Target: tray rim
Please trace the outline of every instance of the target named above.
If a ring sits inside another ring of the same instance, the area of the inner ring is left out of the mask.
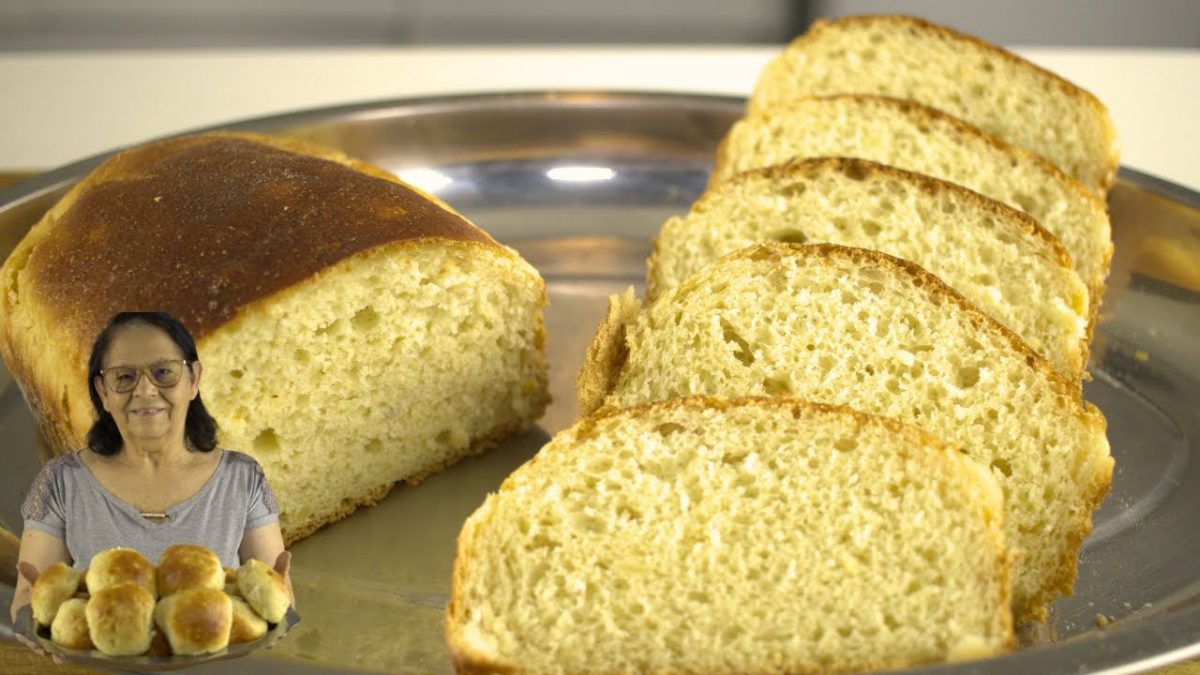
[[[1022,668],[1036,670],[1050,666],[1088,668],[1087,672],[1111,675],[1146,671],[1200,656],[1200,590],[1182,602],[1132,622],[1120,622],[1058,641],[1035,645],[980,661],[922,667],[904,672],[934,675],[957,673],[1007,673]],[[743,110],[746,97],[703,93],[592,89],[552,89],[481,92],[420,97],[391,98],[308,108],[274,114],[237,119],[140,140],[136,144],[216,130],[271,131],[337,119],[340,123],[360,119],[445,113],[459,110],[561,108],[623,108],[633,106]],[[0,208],[9,209],[74,183],[127,145],[74,161],[0,189]],[[1123,165],[1118,168],[1118,182],[1122,181],[1200,212],[1200,191]],[[1200,589],[1200,573],[1194,581]]]

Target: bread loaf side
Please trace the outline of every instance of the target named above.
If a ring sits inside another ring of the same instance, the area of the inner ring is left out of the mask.
[[[837,156],[866,159],[956,183],[1031,215],[1067,248],[1078,273],[1089,289],[1089,314],[1093,321],[1103,295],[1112,253],[1111,230],[1104,201],[1041,158],[1004,142],[951,116],[914,103],[876,96],[838,96],[802,99],[749,116],[735,123],[721,145],[710,184],[720,183],[739,172],[808,157]]]
[[[936,275],[981,309],[1017,334],[1069,380],[1079,380],[1087,357],[1088,290],[1074,271],[1065,248],[1029,216],[954,184],[863,160],[820,157],[742,173],[704,193],[684,217],[672,217],[660,229],[649,264],[646,299],[650,300],[721,256],[765,239],[807,244],[825,242],[874,249],[914,262]]]
[[[881,669],[994,654],[1013,646],[1000,492],[991,475],[960,454],[912,427],[848,410],[781,398],[720,401],[700,397],[638,407],[580,421],[561,433],[515,473],[466,521],[460,535],[446,623],[448,645],[459,672],[562,673],[675,672],[754,673]]]
[[[1011,143],[1044,157],[1101,196],[1114,182],[1119,161],[1116,132],[1106,107],[1090,93],[1004,49],[940,25],[906,16],[862,16],[816,21],[807,32],[796,39],[762,70],[749,106],[764,112],[796,98],[842,94],[874,94],[910,100],[944,111]]]
[[[1015,336],[934,277],[913,264],[878,252],[830,245],[796,245],[768,242],[730,254],[695,274],[645,308],[624,330],[626,357],[605,406],[617,408],[697,394],[717,396],[786,395],[845,405],[913,424],[955,444],[994,473],[1005,491],[1006,529],[1010,544],[1023,553],[1014,578],[1014,611],[1019,619],[1043,617],[1045,604],[1072,591],[1079,547],[1091,528],[1091,514],[1108,490],[1113,467],[1101,412],[1080,399],[1075,384],[1066,381]]]
[[[396,481],[416,481],[533,423],[547,406],[543,316],[545,286],[534,268],[441,202],[372,166],[309,143],[248,134],[218,133],[160,141],[117,154],[69,192],[23,239],[0,272],[0,353],[23,391],[43,434],[60,453],[81,447],[93,415],[87,394],[85,362],[94,336],[115,311],[166,310],[185,322],[195,337],[206,372],[201,394],[220,426],[219,443],[255,455],[278,497],[283,535],[290,542],[383,497]]]

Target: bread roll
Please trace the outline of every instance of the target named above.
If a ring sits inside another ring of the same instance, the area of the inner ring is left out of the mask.
[[[140,587],[151,593],[152,599],[157,597],[157,585],[155,568],[151,562],[137,550],[121,547],[114,547],[97,553],[91,560],[86,575],[87,591],[94,596],[100,591],[120,584],[132,584]]]
[[[141,586],[129,583],[120,583],[93,592],[87,603],[85,613],[91,639],[97,649],[108,656],[129,656],[142,654],[150,648],[155,607],[155,602],[151,593]]]
[[[874,670],[994,654],[1014,645],[1000,491],[988,471],[916,428],[854,411],[782,398],[719,400],[694,397],[584,419],[558,434],[467,519],[459,537],[446,624],[448,645],[459,672],[556,673],[790,673]]]
[[[95,648],[91,639],[86,614],[87,600],[83,598],[70,598],[61,605],[50,627],[51,631],[51,640],[56,644],[69,649],[80,650],[90,650]]]
[[[268,623],[255,612],[245,600],[240,597],[231,597],[232,605],[232,621],[229,639],[229,644],[238,644],[256,641],[264,637],[268,629]]]
[[[224,569],[224,591],[231,596],[240,597],[240,592],[237,587],[237,578],[238,568],[228,567]]]
[[[232,600],[222,590],[205,587],[193,587],[177,591],[159,602],[154,614],[155,623],[166,637],[174,655],[198,655],[218,651],[228,646],[233,618]]]
[[[275,624],[281,622],[290,604],[290,597],[285,580],[280,574],[267,564],[256,559],[250,559],[238,569],[237,584],[240,594],[256,613],[270,623]]]
[[[30,599],[33,616],[37,623],[44,626],[51,626],[61,605],[75,595],[79,588],[84,573],[74,569],[65,562],[56,562],[38,575],[32,586]]]
[[[767,110],[808,95],[873,94],[913,100],[949,113],[1012,144],[1045,157],[1069,175],[1101,194],[1114,182],[1119,159],[1116,133],[1106,107],[1092,94],[1010,52],[954,30],[919,19],[902,16],[863,16],[817,21],[762,70],[749,106],[755,110]]]
[[[670,218],[660,229],[649,264],[646,299],[650,300],[719,257],[759,241],[778,240],[799,243],[831,243],[873,249],[913,261],[943,280],[982,310],[1014,332],[1053,364],[1067,380],[1079,380],[1086,362],[1089,310],[1088,289],[1072,268],[1069,254],[1059,241],[1027,215],[954,184],[865,160],[821,157],[745,172],[705,192],[683,218]]]
[[[213,588],[219,590],[224,588],[226,574],[217,555],[210,549],[203,546],[187,544],[179,544],[168,547],[160,558],[157,568],[157,585],[159,598],[165,598],[180,590],[191,588]]]
[[[117,310],[163,310],[180,319],[195,337],[206,374],[201,395],[219,425],[219,445],[252,454],[261,464],[278,502],[285,543],[383,498],[397,481],[416,482],[529,426],[542,414],[548,401],[543,312],[546,285],[532,266],[436,198],[403,183],[383,170],[311,143],[244,133],[214,133],[153,142],[115,155],[77,185],[29,231],[0,270],[0,354],[25,396],[42,433],[57,453],[81,448],[92,418],[85,365],[94,336]]]
[[[1104,200],[1042,158],[1004,142],[956,118],[915,103],[874,96],[848,95],[801,99],[752,114],[734,124],[719,148],[711,182],[717,184],[745,170],[784,163],[795,159],[829,156],[852,157],[870,160],[956,183],[1030,215],[1065,246],[1079,275],[1089,289],[1089,317],[1094,318],[1103,295],[1113,249],[1110,225]]]
[[[693,394],[717,396],[784,395],[849,406],[920,427],[963,448],[968,455],[993,470],[1005,493],[1005,524],[1008,542],[1024,554],[1014,569],[1014,611],[1019,619],[1041,619],[1049,602],[1072,591],[1081,543],[1092,528],[1092,514],[1111,485],[1113,466],[1102,412],[1080,398],[1078,383],[1066,381],[1016,337],[933,276],[913,264],[873,251],[829,245],[792,245],[768,241],[720,258],[634,315],[623,331],[623,360],[587,363],[580,377],[613,383],[604,405],[617,408]],[[594,374],[595,369],[617,369],[617,373]],[[597,339],[611,339],[612,331],[602,331]],[[590,354],[613,353],[598,346]]]

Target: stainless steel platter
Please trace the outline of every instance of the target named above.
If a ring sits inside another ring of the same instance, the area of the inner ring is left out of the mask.
[[[608,294],[642,283],[651,239],[666,216],[684,211],[703,187],[717,142],[743,108],[740,98],[601,92],[560,92],[487,95],[383,102],[297,113],[232,124],[229,128],[289,133],[326,143],[395,171],[441,196],[501,241],[518,249],[545,276],[551,303],[546,315],[554,402],[536,429],[412,487],[400,486],[383,502],[324,529],[294,546],[293,581],[305,621],[271,652],[197,668],[195,672],[448,672],[442,625],[456,535],[464,518],[515,468],[576,416],[572,382]],[[926,669],[928,673],[1137,672],[1200,654],[1200,449],[1200,194],[1124,168],[1109,198],[1116,249],[1113,272],[1096,337],[1085,396],[1104,411],[1117,467],[1112,491],[1095,517],[1095,530],[1084,546],[1075,596],[1056,602],[1050,625],[1009,656],[975,663]],[[17,534],[21,527],[18,509],[43,453],[26,405],[5,370],[0,372],[0,525]],[[29,226],[71,185],[103,159],[97,156],[0,191],[0,257],[5,257]],[[5,569],[0,602],[10,602],[12,573]]]

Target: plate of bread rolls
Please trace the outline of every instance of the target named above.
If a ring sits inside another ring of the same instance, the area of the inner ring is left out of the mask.
[[[206,326],[199,345],[213,406],[231,448],[256,454],[281,498],[296,590],[309,617],[272,651],[321,672],[599,672],[610,671],[799,672],[909,668],[916,672],[1137,672],[1200,654],[1200,553],[1191,524],[1200,508],[1200,348],[1200,194],[1119,165],[1104,104],[1053,75],[967,36],[913,19],[825,22],[777,56],[750,98],[594,91],[504,93],[378,102],[256,119],[84,161],[0,193],[0,230],[7,255],[30,230],[46,236],[58,221],[108,228],[70,215],[70,205],[129,187],[144,217],[178,199],[178,215],[201,214],[208,193],[271,215],[248,219],[269,254],[239,258],[222,231],[198,245],[221,262],[221,282],[195,285],[214,299],[183,308]],[[43,396],[27,359],[6,357],[5,425],[59,453],[79,434],[67,396]],[[222,604],[215,588],[154,602],[125,583],[106,595],[168,649],[192,601]],[[55,615],[37,635],[49,649],[148,666],[239,655],[274,641],[296,622],[291,610],[260,639],[197,655],[103,657],[53,644]],[[48,569],[65,625],[86,617],[92,584]],[[227,294],[263,263],[283,287],[232,301]],[[357,406],[349,415],[317,410],[312,382],[324,382]],[[219,175],[157,161],[199,157],[207,167],[253,157],[256,169]],[[4,282],[21,291],[50,254],[25,246],[27,266]],[[17,457],[11,490],[23,489],[40,460]],[[309,213],[313,231],[281,229],[280,213]],[[8,343],[50,346],[68,356],[75,347],[22,334]],[[254,658],[257,672],[288,672],[289,663]],[[335,259],[302,258],[297,241]],[[28,326],[55,309],[30,305]],[[40,621],[31,613],[19,629],[33,635]],[[359,222],[373,208],[383,228]],[[17,389],[39,402],[29,413]]]
[[[174,670],[210,661],[245,656],[258,649],[269,648],[299,622],[283,577],[268,565],[253,559],[238,568],[223,568],[214,552],[200,545],[181,544],[168,547],[156,565],[136,550],[118,547],[105,550],[94,556],[86,570],[77,570],[64,563],[56,563],[32,578],[31,604],[19,610],[17,632],[65,661],[140,671]]]

